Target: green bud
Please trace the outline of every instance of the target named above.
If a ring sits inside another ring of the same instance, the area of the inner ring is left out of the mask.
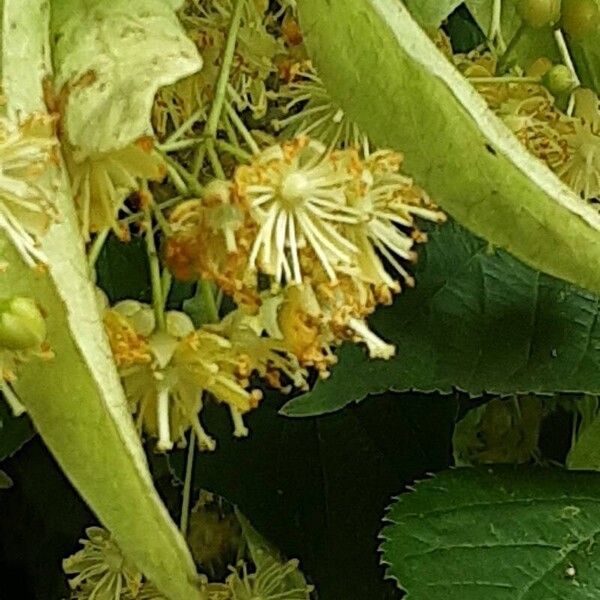
[[[14,297],[10,299],[0,301],[0,348],[15,350],[25,350],[38,346],[46,338],[46,324],[43,316],[34,300],[24,297]]]
[[[566,65],[554,65],[545,75],[543,79],[543,82],[547,89],[555,96],[569,92],[573,90],[577,82],[571,70]]]
[[[598,30],[600,23],[600,8],[598,0],[562,0],[562,7],[561,28],[573,39],[581,39]]]
[[[559,21],[561,14],[561,0],[519,0],[517,3],[517,11],[523,22],[527,25],[533,28],[538,29],[552,26]]]

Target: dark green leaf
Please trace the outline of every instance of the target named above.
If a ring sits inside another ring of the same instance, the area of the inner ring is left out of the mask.
[[[297,558],[308,580],[316,585],[319,600],[393,600],[400,595],[384,578],[376,556],[377,536],[382,513],[391,495],[407,483],[429,471],[445,468],[451,460],[450,443],[456,410],[454,398],[411,394],[404,396],[390,394],[322,419],[291,420],[279,417],[273,396],[267,396],[259,410],[247,416],[250,438],[245,440],[233,439],[226,412],[220,407],[207,407],[206,428],[218,436],[219,444],[214,454],[203,454],[197,457],[195,479],[198,487],[218,493],[237,505],[255,528],[289,558]],[[171,458],[177,473],[182,474],[184,452]]]
[[[26,415],[15,418],[4,400],[0,395],[0,461],[11,456],[16,452],[28,441],[35,435],[33,428],[29,419]]]
[[[503,251],[496,251],[454,223],[450,223],[433,232],[423,249],[416,271],[416,289],[403,292],[392,307],[379,310],[371,321],[374,330],[397,346],[397,355],[391,361],[369,360],[362,348],[347,345],[340,350],[340,360],[329,379],[318,383],[313,391],[288,403],[283,410],[287,416],[304,416],[330,412],[367,395],[391,388],[402,391],[411,389],[449,391],[456,387],[476,396],[485,392],[504,394],[535,392],[552,393],[559,391],[600,393],[600,324],[598,320],[599,297],[529,268]]]
[[[600,479],[598,475],[514,468],[456,469],[417,485],[415,493],[402,495],[392,507],[386,519],[392,523],[383,530],[383,560],[389,565],[388,572],[408,593],[407,600],[583,600],[597,598],[600,587],[598,564],[600,557]]]

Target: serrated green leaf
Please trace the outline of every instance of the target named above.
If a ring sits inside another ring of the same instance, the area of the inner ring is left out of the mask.
[[[201,597],[194,583],[195,569],[189,552],[154,488],[139,439],[136,434],[109,350],[88,272],[82,239],[79,234],[66,172],[61,164],[49,169],[48,178],[59,211],[59,220],[44,237],[42,247],[49,261],[46,271],[27,268],[10,244],[5,244],[3,258],[10,265],[0,277],[0,296],[20,294],[35,298],[47,315],[48,341],[55,355],[50,361],[32,360],[24,365],[15,386],[36,428],[69,478],[134,563],[172,600],[188,600]],[[49,6],[45,0],[6,0],[4,9],[3,86],[11,114],[23,116],[44,110],[42,83],[51,73],[48,61]]]
[[[289,416],[306,416],[330,412],[373,393],[388,389],[450,392],[455,387],[477,396],[487,391],[499,394],[573,392],[600,393],[600,323],[598,319],[600,297],[533,270],[503,251],[497,251],[456,224],[448,223],[430,234],[428,243],[423,246],[416,270],[416,288],[402,293],[391,307],[378,310],[370,321],[374,331],[397,346],[396,356],[389,361],[369,360],[361,348],[348,345],[340,349],[338,362],[328,380],[319,381],[311,393],[290,401],[282,412]]]
[[[307,44],[319,72],[333,98],[377,145],[404,151],[406,169],[446,211],[474,232],[538,269],[595,291],[600,291],[600,271],[593,267],[600,257],[600,215],[577,197],[542,163],[530,155],[507,129],[487,108],[484,101],[441,53],[412,19],[402,3],[395,0],[303,0],[298,6]]]
[[[54,0],[52,14],[53,60],[56,72],[55,83],[56,92],[67,93],[67,105],[65,126],[70,142],[75,146],[89,153],[102,152],[124,147],[144,135],[152,135],[150,120],[151,107],[158,88],[172,83],[199,70],[203,64],[195,46],[186,36],[173,10],[174,3],[161,0],[105,0],[98,2],[87,0]]]
[[[17,417],[13,415],[6,402],[0,396],[0,461],[11,456],[36,434],[32,427],[30,419],[26,415]]]
[[[456,7],[462,3],[462,0],[406,0],[405,3],[411,14],[422,26],[430,28],[438,28],[440,25]]]
[[[387,515],[390,525],[383,529],[383,560],[388,566],[388,575],[396,579],[400,587],[408,592],[406,600],[585,600],[598,597],[600,576],[597,566],[600,555],[600,477],[592,474],[570,473],[564,471],[509,468],[455,469],[418,484],[415,491],[398,498]]]

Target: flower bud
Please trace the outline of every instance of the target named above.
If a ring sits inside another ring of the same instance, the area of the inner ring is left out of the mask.
[[[527,25],[533,28],[538,29],[551,26],[559,21],[561,13],[561,0],[519,0],[517,4],[517,11],[523,22]]]
[[[568,67],[562,64],[553,66],[545,75],[543,79],[544,84],[550,93],[555,96],[570,92],[577,84],[577,82],[574,75]]]
[[[0,348],[15,350],[24,350],[34,348],[44,341],[46,334],[46,325],[43,315],[33,299],[24,297],[14,297],[10,299],[0,301]]]
[[[562,0],[562,5],[561,28],[573,39],[581,39],[598,30],[600,23],[600,8],[598,0]]]

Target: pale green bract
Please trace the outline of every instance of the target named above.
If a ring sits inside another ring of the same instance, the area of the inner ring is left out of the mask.
[[[150,113],[154,97],[159,87],[170,84],[199,70],[203,64],[194,44],[186,37],[172,8],[178,3],[161,0],[102,0],[56,0],[53,4],[51,33],[53,45],[53,61],[56,73],[54,83],[56,93],[62,93],[67,102],[65,127],[70,143],[87,153],[104,152],[123,147],[145,135],[152,135]]]
[[[464,225],[493,244],[505,249],[535,268],[595,291],[600,291],[600,272],[595,266],[600,258],[600,215],[574,195],[545,165],[529,154],[499,120],[489,111],[482,98],[436,48],[401,3],[394,0],[304,0],[299,5],[301,25],[306,34],[306,41],[319,73],[333,98],[378,146],[398,149],[406,154],[405,168],[442,208]]]
[[[196,571],[190,553],[154,488],[139,439],[134,428],[104,333],[93,287],[89,279],[83,244],[78,228],[66,173],[62,164],[49,168],[47,179],[56,201],[58,220],[42,240],[42,250],[48,261],[45,270],[26,267],[16,249],[1,236],[2,258],[8,266],[0,276],[0,297],[26,295],[35,299],[47,317],[47,341],[55,356],[48,360],[32,359],[23,365],[14,385],[35,426],[66,474],[105,526],[110,529],[129,558],[171,600],[200,600],[202,595],[195,584]],[[45,111],[42,81],[51,75],[48,44],[49,6],[46,0],[6,0],[4,4],[3,73],[2,85],[8,101],[9,114],[22,116]]]

